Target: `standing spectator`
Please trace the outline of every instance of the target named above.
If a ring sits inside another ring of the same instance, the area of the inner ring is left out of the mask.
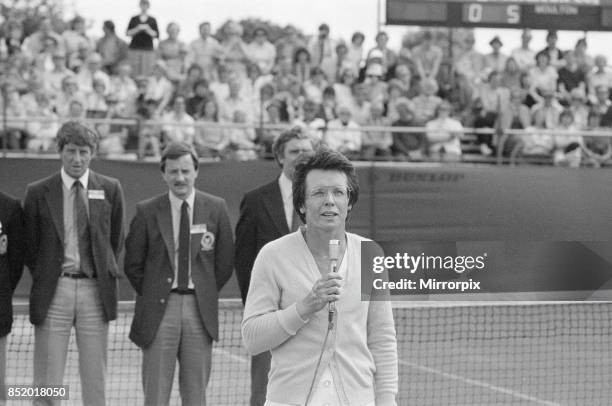
[[[192,146],[171,142],[161,155],[161,171],[169,191],[151,199],[138,203],[126,242],[125,273],[138,295],[129,338],[140,347],[143,353],[142,376],[145,405],[164,405],[169,404],[177,358],[179,362],[179,391],[184,405],[205,404],[206,389],[210,374],[213,340],[218,340],[218,292],[231,276],[233,264],[233,251],[232,232],[225,201],[218,197],[196,190],[194,186],[198,173],[198,158]]]
[[[391,147],[393,142],[392,133],[382,130],[365,130],[362,135],[362,157],[367,160],[386,159],[391,156]],[[368,127],[387,127],[390,125],[390,121],[383,115],[384,111],[384,107],[382,103],[373,103],[371,109],[371,116],[365,124]]]
[[[587,52],[587,43],[586,38],[580,38],[576,43],[574,50],[574,56],[579,67],[584,73],[586,76],[591,71],[594,63],[592,58]]]
[[[508,56],[504,54],[501,51],[503,44],[499,37],[500,36],[494,36],[489,43],[492,49],[492,52],[484,56],[485,65],[485,69],[488,69],[490,71],[495,71],[500,72],[504,70]]]
[[[276,52],[279,60],[284,59],[292,59],[297,49],[306,47],[306,44],[304,40],[298,33],[297,29],[292,25],[287,25],[284,29],[282,34],[277,40],[275,44],[276,48]]]
[[[359,124],[351,119],[351,110],[345,106],[340,106],[338,109],[338,118],[333,120],[328,123],[326,132],[323,138],[323,140],[330,149],[343,153],[348,157],[358,158],[361,154],[362,138],[361,132]]]
[[[67,55],[79,52],[80,49],[84,48],[91,52],[93,49],[93,41],[87,36],[86,31],[85,21],[83,17],[76,15],[70,24],[70,28],[62,33],[63,43],[63,49]]]
[[[117,67],[127,58],[128,48],[128,44],[116,35],[115,28],[115,24],[110,19],[103,22],[103,30],[104,34],[98,41],[95,49],[97,53],[101,55],[102,59],[102,66],[106,73],[110,75],[114,75],[117,74]]]
[[[334,60],[334,52],[335,46],[334,42],[330,37],[330,29],[328,25],[324,23],[319,26],[318,31],[318,35],[312,38],[308,45],[308,50],[310,54],[312,66],[318,66],[323,70],[328,78],[333,78]]]
[[[549,63],[553,68],[558,69],[563,66],[565,62],[563,59],[563,53],[557,46],[557,41],[558,39],[556,30],[549,30],[547,34],[546,39],[547,46],[542,50],[536,54],[536,61],[539,54],[547,54],[549,57]]]
[[[421,161],[426,151],[426,139],[424,134],[419,132],[403,132],[394,130],[392,134],[393,142],[391,148],[392,153],[395,159],[402,161],[408,160],[411,161]],[[397,101],[396,106],[398,116],[397,120],[392,122],[392,127],[413,127],[417,126],[414,115],[411,108],[411,103],[407,98],[402,98]]]
[[[0,194],[0,306],[3,310],[0,316],[0,387],[5,388],[7,338],[11,330],[13,321],[12,296],[23,272],[25,246],[24,215],[19,201],[1,192]],[[3,389],[0,395],[0,403],[4,405],[6,401],[6,389]]]
[[[79,354],[79,367],[82,391],[82,405],[105,405],[105,386],[109,322],[117,318],[117,264],[123,240],[123,194],[119,181],[91,171],[89,165],[97,147],[97,135],[81,123],[70,121],[62,125],[56,136],[62,164],[61,170],[47,178],[28,185],[24,205],[26,225],[26,263],[32,274],[33,284],[30,299],[30,319],[35,328],[34,349],[34,386],[62,385],[71,329],[75,328]],[[47,399],[37,398],[35,404],[46,403]]]
[[[456,161],[460,160],[462,154],[460,141],[463,135],[463,128],[460,122],[450,116],[452,108],[448,102],[444,101],[436,108],[436,118],[427,122],[425,126],[428,145],[428,155],[435,160],[446,161]]]
[[[430,30],[423,33],[422,43],[413,48],[412,53],[416,68],[418,74],[422,80],[429,78],[434,79],[437,75],[439,67],[443,57],[442,49],[433,43],[433,36]]]
[[[224,52],[224,61],[230,71],[242,81],[242,80],[246,79],[246,69],[249,59],[247,46],[242,39],[243,31],[242,25],[239,22],[231,21],[226,25],[225,30],[226,37],[221,45]]]
[[[312,68],[311,59],[311,55],[309,51],[305,48],[298,48],[295,52],[293,59],[293,73],[300,83],[303,83],[310,78],[310,73]]]
[[[253,265],[259,252],[264,245],[291,232],[296,232],[302,223],[293,206],[292,189],[292,184],[296,161],[301,154],[310,152],[313,148],[312,141],[298,127],[282,132],[274,142],[273,148],[275,160],[282,170],[278,178],[267,184],[245,193],[240,205],[240,214],[236,227],[236,245],[235,260],[236,274],[243,303],[246,301]],[[266,400],[266,389],[268,382],[268,374],[270,367],[271,355],[268,350],[251,358],[251,387],[250,406],[263,406]]]
[[[162,116],[161,120],[166,123],[162,127],[162,134],[163,144],[167,145],[174,142],[184,143],[192,147],[195,134],[194,120],[185,110],[185,106],[186,102],[183,96],[179,95],[175,97],[173,104],[173,109]]]
[[[217,40],[211,36],[211,26],[209,22],[202,22],[199,26],[199,38],[191,42],[189,45],[185,62],[186,66],[191,66],[194,64],[200,67],[204,78],[210,82],[217,78],[217,68],[218,64],[223,58],[224,51]]]
[[[530,43],[532,39],[531,29],[525,28],[527,29],[523,29],[521,36],[521,46],[517,48],[512,51],[511,55],[516,61],[518,65],[521,70],[526,71],[532,68],[535,64],[535,52],[530,47]]]
[[[268,41],[268,35],[266,29],[262,27],[257,27],[254,32],[254,39],[248,46],[248,54],[250,61],[258,66],[262,75],[269,75],[276,60],[276,49],[273,44]]]
[[[157,50],[158,58],[165,62],[167,69],[167,78],[176,85],[177,85],[183,77],[184,71],[184,61],[187,50],[185,43],[178,39],[180,31],[180,27],[176,22],[172,22],[167,25],[166,31],[168,36],[166,39],[160,41]]]
[[[339,42],[335,48],[335,62],[334,73],[333,77],[329,77],[328,79],[330,82],[334,82],[338,80],[339,76],[345,66],[346,67],[351,69],[355,69],[355,64],[348,59],[348,49],[347,45],[343,42]]]
[[[348,46],[348,51],[347,60],[351,65],[352,68],[357,72],[361,68],[361,64],[363,59],[363,44],[365,40],[365,35],[361,32],[357,31],[352,35],[350,44]]]
[[[25,54],[30,57],[34,57],[43,51],[47,37],[52,37],[58,45],[58,50],[63,50],[63,42],[61,36],[54,31],[52,21],[50,17],[45,17],[40,20],[38,29],[23,41],[22,48]]]
[[[128,57],[132,67],[134,75],[148,75],[151,71],[151,67],[155,61],[156,55],[154,51],[154,40],[160,37],[156,19],[148,14],[150,6],[149,0],[139,0],[140,14],[131,18],[127,28],[127,36],[131,37],[131,41],[129,47]]]

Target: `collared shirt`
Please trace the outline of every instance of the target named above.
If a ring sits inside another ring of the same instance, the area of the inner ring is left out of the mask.
[[[63,203],[64,250],[64,254],[62,266],[62,271],[79,273],[81,264],[78,243],[78,230],[74,215],[74,197],[75,191],[72,187],[76,179],[67,174],[63,166],[60,172],[62,181]],[[89,173],[89,168],[79,179],[84,189],[85,195],[87,196]],[[88,201],[86,201],[86,206],[88,209]]]
[[[174,246],[175,250],[174,255],[174,262],[175,266],[174,273],[174,280],[172,286],[173,289],[178,287],[178,277],[179,243],[179,234],[181,214],[181,209],[183,201],[177,197],[171,192],[169,192],[169,197],[172,217]],[[189,219],[190,229],[193,222],[193,210],[195,198],[195,190],[193,190],[191,194],[185,199],[188,205]],[[188,288],[193,290],[194,286],[191,274],[191,259],[189,262],[189,271]],[[190,232],[190,238],[191,236],[191,229]]]
[[[292,185],[292,181],[282,172],[278,181],[282,197],[284,210],[285,218],[287,222],[289,230],[291,230],[292,224],[293,214],[294,208],[293,208]]]

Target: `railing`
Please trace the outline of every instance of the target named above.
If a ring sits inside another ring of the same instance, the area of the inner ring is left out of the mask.
[[[101,136],[101,144],[109,142],[109,135],[123,137],[119,141],[120,147],[108,152],[108,148],[100,148],[102,158],[144,160],[149,158],[158,159],[160,145],[153,149],[153,153],[147,152],[147,142],[163,143],[162,137],[173,138],[167,134],[178,129],[187,129],[192,132],[196,144],[201,143],[201,139],[211,132],[217,132],[216,136],[228,147],[230,132],[238,130],[247,130],[250,136],[259,140],[251,148],[250,158],[272,158],[270,148],[273,137],[294,124],[254,124],[224,123],[197,121],[192,124],[157,120],[144,120],[132,118],[83,118],[82,120],[96,129]],[[609,156],[603,156],[604,166],[612,165],[612,129],[602,129],[586,131],[571,131],[540,129],[514,130],[510,129],[502,131],[490,128],[464,128],[460,130],[432,130],[432,132],[448,132],[460,136],[462,155],[457,161],[501,165],[514,165],[526,163],[545,164],[552,163],[552,150],[557,142],[564,137],[585,136],[595,138],[600,138],[609,151]],[[55,156],[54,134],[47,134],[47,145],[26,145],[21,138],[19,148],[15,148],[15,140],[11,139],[17,131],[28,136],[30,130],[44,127],[43,131],[59,127],[66,119],[43,117],[21,117],[6,115],[2,121],[2,156]],[[410,134],[419,134],[425,141],[428,130],[424,127],[361,126],[357,129],[351,128],[333,128],[333,132],[345,131],[365,133]],[[550,156],[530,156],[524,152],[525,139],[546,136],[551,146]],[[495,155],[485,156],[481,154],[477,144],[477,138],[480,134],[491,136],[497,148]],[[413,162],[434,162],[447,161],[441,155],[432,156],[426,152],[401,159]],[[306,127],[305,131],[322,140],[326,140],[330,129],[326,127]],[[236,154],[218,154],[207,157],[215,159],[234,158],[241,159]],[[390,155],[382,158],[365,160],[398,160]],[[360,154],[354,154],[353,159],[364,160]]]

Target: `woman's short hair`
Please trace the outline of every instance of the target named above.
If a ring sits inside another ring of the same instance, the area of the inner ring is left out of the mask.
[[[72,120],[63,124],[58,131],[56,138],[57,144],[59,151],[63,150],[64,146],[71,143],[80,146],[86,146],[90,147],[92,153],[96,151],[98,140],[98,136],[95,131],[82,122]]]
[[[347,178],[349,201],[349,207],[353,207],[357,203],[359,192],[359,185],[354,166],[349,159],[339,152],[335,151],[323,146],[318,148],[313,154],[308,154],[300,157],[295,167],[292,190],[293,192],[293,204],[302,222],[306,223],[305,214],[301,212],[300,208],[304,207],[306,195],[306,180],[308,173],[313,170],[336,171],[344,173]]]

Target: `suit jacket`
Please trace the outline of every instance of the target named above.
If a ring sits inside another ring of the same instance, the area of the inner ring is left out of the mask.
[[[7,195],[0,192],[0,238],[6,239],[6,252],[4,252],[4,243],[0,252],[0,337],[3,337],[10,333],[12,325],[12,295],[22,275],[24,262],[24,224],[23,211],[18,200],[12,198]]]
[[[175,251],[170,201],[168,193],[161,195],[139,203],[126,240],[125,272],[137,294],[135,312],[129,337],[134,343],[143,348],[148,347],[154,339],[163,316],[174,279]],[[196,190],[193,213],[193,224],[206,224],[207,231],[214,234],[214,244],[210,249],[201,247],[203,233],[191,234],[191,275],[195,288],[195,293],[202,322],[207,331],[214,340],[218,340],[218,292],[230,278],[233,268],[233,238],[225,200]]]
[[[64,254],[63,189],[61,176],[59,172],[51,176],[28,185],[24,202],[26,230],[26,264],[31,272],[33,280],[30,297],[30,321],[36,325],[42,323],[45,319],[61,273]],[[124,204],[122,188],[118,180],[98,174],[90,170],[88,190],[104,190],[104,199],[88,199],[92,256],[104,311],[104,318],[108,321],[116,319],[117,313],[117,285],[116,280],[118,272],[117,260],[123,243],[124,231]]]
[[[251,271],[256,257],[263,246],[269,242],[286,235],[290,232],[286,219],[278,178],[271,182],[247,193],[241,202],[239,219],[236,228],[236,245],[235,268],[243,303],[245,303],[250,281]]]

